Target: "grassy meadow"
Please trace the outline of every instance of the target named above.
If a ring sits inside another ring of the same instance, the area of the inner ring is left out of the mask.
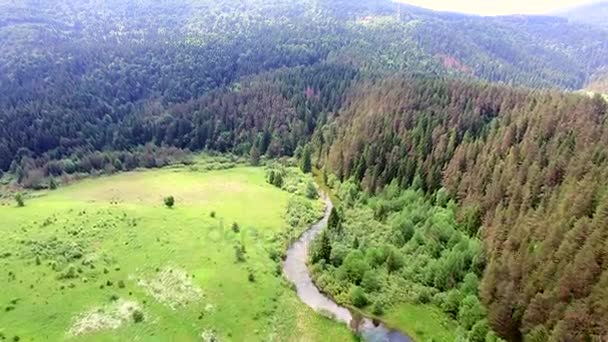
[[[288,227],[286,214],[292,197],[301,197],[300,202],[309,200],[311,208],[322,209],[319,203],[277,188],[267,183],[264,169],[239,166],[225,170],[205,171],[183,166],[150,171],[133,172],[104,177],[87,179],[54,190],[29,193],[25,199],[25,206],[20,208],[13,201],[5,200],[0,207],[0,310],[0,340],[43,341],[69,340],[78,341],[130,340],[137,341],[191,341],[195,340],[274,341],[345,341],[353,338],[346,327],[318,315],[299,301],[295,293],[280,274],[280,265],[276,254]],[[164,206],[163,197],[172,195],[176,204],[170,209]]]

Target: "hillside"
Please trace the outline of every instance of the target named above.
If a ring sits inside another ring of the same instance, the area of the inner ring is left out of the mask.
[[[5,122],[0,128],[0,169],[7,170],[18,149],[26,148],[37,156],[49,151],[63,156],[81,148],[97,150],[104,148],[117,149],[149,142],[150,138],[140,135],[136,140],[120,139],[122,123],[146,117],[158,117],[167,107],[196,100],[245,76],[279,68],[315,65],[327,63],[351,69],[353,73],[382,75],[401,71],[413,74],[447,75],[535,87],[582,89],[597,71],[608,64],[608,33],[549,17],[509,17],[487,18],[438,13],[405,6],[399,7],[389,1],[368,1],[357,5],[341,1],[280,1],[270,5],[257,1],[194,2],[186,0],[175,2],[85,2],[64,0],[58,3],[18,1],[5,1],[0,4],[0,40],[5,48],[0,53],[0,121]],[[187,147],[183,143],[171,142],[179,147]]]
[[[566,18],[574,22],[578,22],[605,28],[608,28],[608,22],[606,19],[608,16],[608,1],[599,0],[601,1],[594,1],[586,4],[557,11],[552,14]]]

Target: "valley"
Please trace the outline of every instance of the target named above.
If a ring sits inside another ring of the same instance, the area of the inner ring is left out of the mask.
[[[483,2],[483,13],[524,13],[509,15],[481,15],[481,7],[450,2],[457,13],[437,11],[390,0],[105,0],[0,0],[0,341],[285,341],[546,342],[605,341],[608,337],[608,32],[603,14],[608,7],[606,0],[560,8],[558,3]]]

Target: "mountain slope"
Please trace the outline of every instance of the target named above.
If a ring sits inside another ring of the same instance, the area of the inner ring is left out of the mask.
[[[605,28],[608,28],[608,1],[603,0],[561,10],[554,13],[555,15],[566,18],[572,21],[593,25]]]

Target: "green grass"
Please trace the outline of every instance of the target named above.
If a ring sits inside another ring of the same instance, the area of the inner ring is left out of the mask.
[[[451,342],[456,340],[456,336],[457,324],[446,318],[445,314],[438,309],[431,306],[408,303],[400,303],[389,309],[382,318],[389,326],[396,327],[406,332],[417,342],[431,341],[440,342]]]
[[[173,168],[152,171],[134,172],[86,180],[52,191],[30,193],[23,209],[6,200],[0,207],[0,311],[0,333],[8,339],[18,336],[23,340],[113,340],[180,341],[201,340],[201,333],[212,331],[222,340],[300,340],[304,341],[347,340],[353,338],[347,328],[315,313],[299,301],[295,293],[277,273],[277,264],[269,258],[268,250],[274,237],[285,229],[285,213],[290,194],[265,183],[263,168],[239,167],[220,171],[195,172],[189,167]],[[116,307],[125,300],[139,305],[144,315],[144,322],[136,323],[128,315],[116,329],[103,329],[76,336],[68,332],[81,315],[102,308],[106,316],[110,313],[117,315]],[[163,302],[142,284],[166,274],[161,292],[173,297],[188,292],[182,288],[187,285],[202,292],[197,295]],[[234,245],[244,245],[246,262],[236,262]],[[163,197],[175,196],[175,208],[164,208]],[[237,234],[230,228],[234,221],[241,227]],[[186,280],[179,278],[180,271],[188,275]],[[255,277],[254,283],[248,279],[251,272]],[[72,277],[60,279],[62,274]]]

